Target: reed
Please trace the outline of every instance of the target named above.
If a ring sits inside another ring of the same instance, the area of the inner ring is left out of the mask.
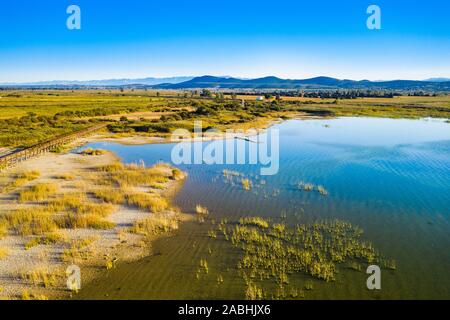
[[[93,193],[97,198],[102,200],[103,201],[112,204],[124,204],[125,202],[125,197],[120,191],[120,190],[112,188],[104,188],[102,189],[94,190]]]
[[[89,202],[89,201],[84,193],[70,193],[64,195],[60,198],[51,201],[47,203],[47,208],[53,212],[71,212],[82,215],[85,214],[97,215],[103,217],[107,217],[117,209],[113,205],[106,203],[101,203],[101,204]]]
[[[74,180],[75,178],[75,176],[73,174],[69,173],[65,173],[61,174],[55,175],[55,179],[64,180]]]
[[[297,183],[299,184],[297,185],[299,189],[307,192],[314,190],[314,185],[310,183],[300,182],[301,183]]]
[[[205,207],[197,203],[196,208],[197,219],[199,223],[204,223],[206,218],[209,214],[209,210]]]
[[[60,233],[56,232],[52,232],[40,237],[35,237],[31,239],[25,243],[25,250],[28,250],[36,246],[41,245],[48,245],[55,244],[57,243],[66,241],[66,237],[65,237]]]
[[[56,272],[52,271],[45,267],[38,267],[33,270],[22,272],[20,276],[25,281],[35,286],[42,286],[45,288],[56,287],[59,275]]]
[[[47,233],[52,232],[58,229],[57,225],[54,221],[52,217],[51,213],[44,208],[34,208],[20,209],[6,215],[4,216],[8,222],[9,227],[18,235],[43,235]]]
[[[317,190],[321,195],[326,196],[328,195],[328,192],[323,186],[319,185],[318,187],[317,185]]]
[[[55,220],[56,224],[61,228],[70,229],[87,229],[104,230],[111,229],[115,227],[114,223],[104,219],[102,216],[95,214],[76,214],[70,213],[57,217]]]
[[[223,234],[225,239],[229,241],[236,247],[241,249],[242,255],[238,263],[237,268],[242,277],[247,281],[247,297],[254,298],[258,296],[253,279],[259,279],[263,282],[275,280],[278,286],[272,297],[283,298],[290,297],[285,287],[290,286],[290,278],[292,274],[303,273],[328,282],[335,280],[339,265],[363,260],[367,263],[373,263],[381,260],[380,256],[371,244],[361,239],[363,232],[360,228],[344,221],[338,220],[327,220],[319,221],[309,224],[298,224],[294,226],[289,226],[284,223],[270,223],[260,217],[248,217],[240,219],[238,223],[229,223],[222,221],[217,228]],[[311,290],[313,286],[308,284],[306,289]],[[297,291],[301,288],[292,288]]]
[[[168,233],[173,231],[178,230],[179,224],[179,220],[177,216],[172,215],[172,216],[165,215],[163,216],[157,216],[151,217],[135,222],[132,228],[132,232],[143,235],[149,237],[162,234]]]
[[[4,247],[0,247],[0,259],[3,259],[9,255],[10,250],[8,248]]]
[[[103,155],[108,153],[108,151],[102,149],[98,149],[88,148],[80,152],[80,154],[85,155],[94,156]]]
[[[42,294],[40,294],[32,292],[28,289],[24,289],[21,294],[21,299],[24,300],[49,300],[48,297]]]
[[[12,187],[14,188],[22,186],[27,183],[36,179],[40,176],[40,172],[36,170],[33,170],[29,171],[25,171],[18,174],[17,175],[13,183],[12,182]]]
[[[98,237],[92,236],[94,237],[89,237],[75,240],[71,241],[68,245],[68,247],[64,248],[62,252],[60,257],[63,262],[75,263],[78,261],[87,259],[92,255],[92,251],[90,247],[94,242],[98,240]]]
[[[5,218],[1,217],[0,220],[0,240],[8,234],[9,224],[7,220]]]
[[[56,193],[58,189],[56,185],[55,184],[45,183],[41,183],[24,190],[19,193],[19,202],[40,201],[41,201],[48,198]]]
[[[158,195],[151,194],[139,192],[140,193],[136,193],[126,194],[126,198],[128,205],[137,207],[144,210],[148,210],[155,213],[162,212],[169,207],[167,200],[163,198]]]
[[[239,223],[242,225],[251,225],[259,227],[265,229],[269,228],[269,222],[263,218],[259,217],[242,217],[241,219],[240,217]]]
[[[241,180],[241,182],[243,189],[247,191],[251,190],[252,184],[250,180],[246,178],[245,178]]]

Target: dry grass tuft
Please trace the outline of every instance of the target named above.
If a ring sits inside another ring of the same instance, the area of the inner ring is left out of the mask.
[[[169,207],[167,200],[157,195],[145,193],[134,193],[126,195],[128,205],[137,207],[141,209],[148,210],[155,213],[161,212],[165,210]]]
[[[132,232],[150,237],[151,236],[167,233],[178,229],[179,225],[179,221],[178,216],[175,215],[171,216],[158,216],[150,217],[140,221],[137,221],[132,228]]]
[[[55,272],[46,267],[38,267],[33,270],[22,272],[20,276],[24,280],[29,283],[35,286],[42,286],[46,288],[55,287],[57,284],[59,275]]]
[[[124,204],[125,202],[125,197],[121,192],[120,190],[112,188],[103,188],[105,189],[94,190],[93,193],[96,197],[107,203],[114,204]]]
[[[56,220],[57,225],[61,228],[72,229],[88,229],[105,230],[114,228],[115,224],[109,221],[98,215],[94,214],[74,214],[70,213],[58,217]]]
[[[62,173],[64,174],[55,175],[55,179],[64,180],[74,180],[75,178],[75,176],[69,173]]]
[[[9,224],[7,220],[3,218],[0,218],[0,239],[7,235],[8,233]]]
[[[0,247],[0,259],[2,259],[9,255],[9,249],[5,247]]]
[[[58,189],[56,185],[48,183],[40,183],[42,184],[38,184],[20,192],[19,197],[19,202],[36,201],[41,201],[48,198],[56,193]]]
[[[85,155],[94,156],[107,154],[108,152],[107,150],[99,149],[95,149],[89,148],[80,152],[80,154]]]
[[[55,231],[58,228],[53,219],[51,213],[44,208],[29,208],[25,209],[20,209],[5,215],[5,218],[8,223],[8,227],[12,229],[16,234],[21,235],[43,235],[47,233]]]

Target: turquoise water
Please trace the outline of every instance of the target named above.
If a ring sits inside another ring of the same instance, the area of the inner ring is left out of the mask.
[[[383,273],[382,290],[374,294],[365,289],[365,274],[353,276],[343,271],[341,280],[345,284],[328,286],[319,284],[320,289],[311,293],[308,298],[450,298],[450,125],[442,120],[408,120],[365,118],[341,118],[328,120],[289,120],[271,127],[280,131],[280,166],[278,174],[271,176],[260,176],[259,165],[179,165],[190,174],[184,186],[174,199],[174,203],[187,212],[193,212],[196,204],[201,204],[209,208],[212,217],[266,216],[279,217],[283,214],[290,218],[301,214],[303,220],[314,220],[320,218],[339,218],[360,226],[365,231],[364,238],[372,242],[382,254],[397,261],[397,270]],[[85,147],[108,149],[115,152],[127,163],[143,160],[148,165],[161,161],[170,162],[173,144],[158,144],[133,146],[110,143],[94,143]],[[237,298],[241,296],[227,296],[219,290],[209,295],[196,295],[187,289],[185,295],[168,294],[137,294],[133,296],[131,288],[126,295],[136,298],[180,298],[219,297]],[[222,173],[223,169],[236,171],[252,181],[253,186],[250,191],[244,191],[239,179],[226,179]],[[328,192],[328,196],[323,196],[316,192],[306,192],[298,189],[297,184],[302,181],[324,186]],[[186,288],[202,285],[186,282]],[[153,265],[148,259],[148,269]],[[135,277],[143,277],[138,271]],[[145,269],[141,261],[140,269]]]

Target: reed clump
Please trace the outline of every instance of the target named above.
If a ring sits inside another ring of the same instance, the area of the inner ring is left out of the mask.
[[[94,242],[98,240],[98,237],[93,236],[88,238],[77,239],[70,242],[63,250],[60,257],[63,262],[69,262],[74,263],[74,262],[88,259],[92,254],[93,252],[90,247]]]
[[[43,300],[41,301],[49,300],[48,297],[42,294],[34,293],[27,289],[25,289],[22,291],[21,298],[23,300]]]
[[[84,150],[79,153],[83,155],[95,156],[107,154],[108,152],[107,150],[99,149],[88,148]]]
[[[317,190],[321,195],[326,196],[328,195],[328,192],[323,186],[319,185],[318,187],[317,185]]]
[[[251,190],[252,184],[250,180],[246,178],[245,178],[241,180],[241,182],[243,189],[247,191]]]
[[[179,219],[177,215],[157,215],[135,222],[132,228],[132,232],[143,235],[148,237],[157,236],[155,235],[165,234],[173,231],[178,230],[179,224]]]
[[[58,188],[55,184],[47,183],[41,183],[24,190],[19,193],[19,201],[22,202],[37,201],[41,201],[50,197],[57,193]]]
[[[59,275],[56,272],[52,271],[45,267],[38,267],[33,270],[27,271],[21,273],[21,278],[25,281],[35,286],[43,286],[44,288],[55,287],[57,284]]]
[[[104,188],[102,189],[98,189],[93,191],[94,196],[103,201],[107,203],[120,205],[125,203],[125,196],[124,194],[120,192],[120,190],[112,188]]]
[[[111,229],[115,227],[114,223],[103,218],[103,217],[96,214],[77,214],[69,213],[64,215],[60,216],[55,220],[57,224],[60,228],[71,229],[83,229],[106,230]]]
[[[209,210],[205,207],[199,204],[197,204],[196,207],[196,211],[197,219],[199,223],[204,223],[206,218],[209,214]]]
[[[8,223],[8,228],[14,231],[18,235],[28,236],[29,235],[43,235],[47,233],[52,232],[58,229],[57,225],[54,221],[51,212],[50,212],[44,208],[38,207],[36,208],[31,208],[21,209],[17,210],[5,215],[5,218]]]
[[[251,225],[256,226],[260,228],[265,229],[269,228],[269,222],[265,219],[261,217],[242,217],[241,219],[240,217],[239,223],[242,225]]]
[[[248,280],[245,295],[247,300],[260,300],[264,299],[264,294],[263,289],[257,286],[254,282]]]
[[[18,174],[17,175],[13,183],[12,182],[12,187],[19,187],[27,183],[36,179],[40,176],[40,172],[36,170],[32,170],[30,171],[25,171]]]
[[[8,256],[10,251],[9,250],[8,248],[4,247],[0,247],[0,259],[2,259]]]
[[[73,174],[69,173],[63,173],[61,174],[55,175],[55,179],[64,180],[74,180],[75,178],[75,176]]]
[[[310,183],[303,182],[299,182],[301,183],[297,183],[299,184],[297,185],[299,189],[307,192],[314,190],[314,185]]]
[[[25,244],[25,250],[28,250],[36,246],[41,245],[49,245],[58,243],[66,241],[66,239],[61,233],[57,232],[52,232],[40,237],[36,237],[32,238],[28,241]]]
[[[7,220],[5,218],[1,217],[0,220],[0,239],[1,239],[7,235],[8,233],[9,224]]]
[[[165,210],[169,207],[167,200],[158,195],[139,192],[140,193],[136,193],[126,194],[126,198],[128,205],[137,207],[141,209],[150,211],[156,213],[161,212]]]
[[[298,224],[291,226],[284,223],[272,223],[260,217],[246,217],[233,224],[220,223],[218,230],[236,247],[240,248],[242,255],[237,266],[243,278],[248,281],[246,297],[254,299],[258,296],[254,282],[275,280],[278,285],[278,291],[274,292],[273,297],[288,297],[289,293],[283,289],[290,285],[290,278],[292,274],[303,273],[327,282],[335,281],[339,265],[345,263],[359,262],[372,263],[379,262],[381,258],[371,243],[361,240],[363,230],[345,221],[337,220],[323,220],[308,224]]]
[[[87,198],[86,194],[82,193],[68,193],[57,199],[48,202],[47,208],[53,212],[71,212],[80,215],[86,214],[97,215],[102,217],[106,217],[113,213],[117,209],[112,204],[104,203],[96,203],[90,202]]]
[[[109,175],[109,179],[120,187],[155,186],[159,184],[168,182],[170,178],[174,178],[173,172],[167,164],[159,164],[152,167],[148,168],[143,164],[128,164],[126,165],[119,163],[99,167],[99,171],[105,172]]]

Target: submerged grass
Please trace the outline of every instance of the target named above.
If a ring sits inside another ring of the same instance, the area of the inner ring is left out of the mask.
[[[296,273],[303,273],[328,282],[335,281],[338,273],[338,266],[345,263],[355,265],[362,263],[372,264],[384,261],[385,266],[395,266],[395,261],[382,259],[371,243],[361,240],[363,230],[347,222],[339,220],[324,220],[309,224],[298,224],[292,227],[283,222],[273,223],[261,217],[245,217],[234,223],[221,222],[218,229],[223,235],[225,240],[231,241],[234,246],[240,248],[242,255],[237,267],[247,284],[246,295],[247,299],[285,298],[303,296],[303,288],[290,287],[290,278]],[[273,291],[262,290],[265,284],[274,280],[277,284],[277,289]],[[287,287],[291,291],[286,291]]]

